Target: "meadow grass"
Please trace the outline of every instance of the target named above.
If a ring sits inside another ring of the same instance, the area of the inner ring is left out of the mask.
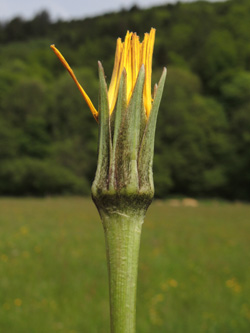
[[[109,332],[108,285],[103,231],[98,214],[91,200],[82,198],[4,199],[0,200],[0,333],[7,333],[105,333]],[[173,207],[167,202],[156,201],[150,207],[143,228],[139,266],[137,308],[137,333],[165,332],[178,333],[198,333],[205,332],[232,333],[250,332],[249,278],[250,274],[249,259],[250,205],[212,202],[208,203],[200,203],[198,207]]]

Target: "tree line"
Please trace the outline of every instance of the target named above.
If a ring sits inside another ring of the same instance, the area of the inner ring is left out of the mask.
[[[108,81],[111,76],[116,42],[116,38],[125,36],[127,30],[135,31],[142,37],[152,27],[157,28],[153,64],[153,83],[158,81],[163,66],[167,66],[168,74],[157,126],[154,167],[155,184],[157,197],[164,198],[169,195],[180,195],[214,197],[245,200],[250,200],[250,34],[250,2],[246,0],[230,0],[225,2],[208,3],[203,1],[162,5],[143,10],[135,6],[128,10],[80,20],[52,22],[48,13],[44,11],[36,15],[32,20],[26,21],[19,17],[0,25],[0,195],[43,195],[73,193],[78,194],[89,194],[96,167],[97,125],[74,84],[48,46],[53,43],[60,49],[74,70],[79,80],[96,105],[98,101],[98,85],[97,60],[102,61]]]

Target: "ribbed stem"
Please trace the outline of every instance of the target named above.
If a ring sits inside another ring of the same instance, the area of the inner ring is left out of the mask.
[[[141,227],[144,219],[140,216],[131,216],[118,212],[113,212],[112,214],[103,216],[103,224],[105,233],[109,279],[110,305],[111,327],[111,333],[135,333],[136,319],[136,289],[137,281],[138,259],[140,243]]]

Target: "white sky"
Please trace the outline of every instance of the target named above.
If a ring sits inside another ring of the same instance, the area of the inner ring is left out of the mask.
[[[0,21],[6,21],[12,19],[13,17],[20,16],[27,19],[31,18],[40,11],[46,9],[50,14],[52,19],[60,18],[65,19],[79,18],[101,14],[113,11],[118,11],[122,8],[130,9],[134,4],[141,8],[149,7],[161,4],[170,3],[174,3],[178,0],[0,0]],[[187,2],[192,0],[181,0]],[[214,1],[216,0],[209,0]]]

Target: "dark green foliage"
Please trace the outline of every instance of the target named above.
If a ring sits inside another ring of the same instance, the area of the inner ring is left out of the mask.
[[[158,82],[163,65],[169,68],[157,125],[154,167],[155,190],[158,197],[169,195],[218,196],[234,199],[250,200],[250,155],[249,151],[250,135],[250,24],[249,16],[250,4],[248,0],[229,1],[213,3],[203,1],[162,6],[141,10],[135,6],[129,10],[81,20],[51,22],[48,13],[42,12],[29,21],[15,18],[0,28],[0,194],[19,195],[25,194],[86,193],[94,177],[96,166],[97,133],[98,127],[76,87],[49,48],[50,44],[55,43],[73,68],[79,80],[97,107],[98,90],[97,60],[102,62],[109,83],[111,76],[117,37],[124,37],[127,30],[137,31],[141,37],[154,26],[157,30],[154,56],[153,83]]]
[[[198,78],[185,70],[173,68],[169,68],[169,73],[164,101],[168,104],[168,112],[165,114],[159,113],[159,120],[160,133],[156,146],[156,157],[161,160],[160,164],[164,164],[171,176],[171,181],[175,193],[179,193],[196,195],[202,195],[203,193],[216,195],[222,190],[226,183],[226,167],[227,161],[230,155],[230,145],[228,131],[228,122],[222,107],[217,101],[210,97],[204,97],[200,95],[200,83]],[[167,176],[165,192],[169,186],[169,180]],[[160,178],[160,188],[164,187]],[[160,167],[163,173],[163,168]]]
[[[62,193],[65,194],[69,193],[88,194],[89,192],[88,187],[84,179],[79,178],[66,168],[57,164],[53,161],[47,160],[41,160],[29,158],[22,158],[20,159],[8,160],[3,162],[0,167],[0,177],[1,181],[0,186],[0,190],[3,195],[9,195],[14,193],[16,195],[42,195]]]

